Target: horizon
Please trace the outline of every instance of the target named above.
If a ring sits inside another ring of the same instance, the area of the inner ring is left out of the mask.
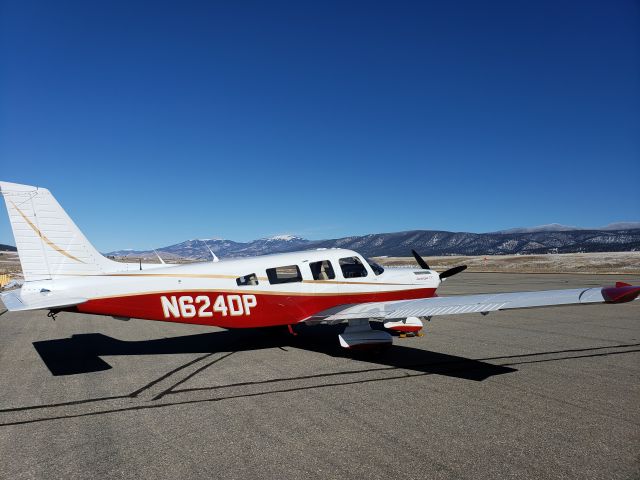
[[[202,242],[215,241],[229,241],[237,243],[249,243],[258,241],[277,240],[281,240],[285,237],[313,242],[317,241],[336,240],[355,237],[365,237],[371,235],[385,235],[410,232],[414,231],[419,232],[441,232],[457,234],[466,233],[479,235],[498,234],[539,233],[544,233],[568,231],[616,231],[629,229],[633,230],[640,229],[640,221],[621,221],[617,222],[611,222],[606,225],[598,227],[585,227],[571,226],[554,223],[524,227],[516,227],[505,229],[500,231],[482,232],[474,232],[462,230],[458,231],[454,231],[437,229],[413,229],[397,231],[391,231],[371,232],[358,235],[346,235],[338,237],[308,238],[290,234],[279,234],[246,240],[239,240],[228,238],[221,238],[217,237],[207,238],[193,238],[182,240],[172,244],[160,246],[159,245],[144,247],[116,248],[106,251],[98,249],[104,254],[110,254],[114,252],[122,252],[126,251],[137,252],[148,252],[170,247],[184,243],[198,241]],[[540,229],[546,227],[554,227],[563,228],[560,230],[539,230],[531,232],[527,231],[512,231],[515,230],[521,230]],[[631,224],[631,228],[621,228],[611,229],[611,227],[619,224]],[[15,247],[15,241],[9,243],[0,241],[0,244]],[[88,239],[92,244],[91,239]]]
[[[309,238],[288,234],[278,234],[271,236],[260,237],[248,240],[237,240],[229,238],[194,238],[183,240],[174,244],[146,248],[124,248],[114,249],[105,253],[110,253],[120,251],[147,251],[158,250],[187,242],[200,241],[200,242],[215,241],[230,241],[238,243],[247,243],[264,240],[272,240],[287,236],[297,239],[309,241],[336,240],[353,237],[362,237],[370,235],[380,235],[400,233],[415,231],[431,231],[451,233],[468,233],[481,235],[484,234],[500,234],[502,233],[509,234],[508,230],[537,228],[551,226],[567,227],[567,226],[554,223],[527,227],[515,227],[512,229],[505,229],[505,231],[487,232],[452,231],[437,229],[414,229],[398,231],[371,232],[358,235],[346,235],[338,237],[314,238]],[[571,231],[592,230],[599,231],[611,225],[626,223],[632,224],[636,224],[633,229],[640,228],[640,222],[612,222],[599,228],[581,227],[571,227]]]
[[[618,218],[640,218],[640,33],[640,8],[635,2],[514,2],[510,1],[445,3],[414,2],[368,5],[340,2],[307,5],[291,2],[230,4],[150,4],[140,1],[89,4],[73,0],[62,6],[41,0],[5,3],[0,21],[0,180],[47,187],[99,252],[140,244],[137,250],[179,243],[185,238],[220,237],[242,242],[286,233],[313,240],[415,230],[485,233],[548,224],[603,226]],[[0,213],[0,244],[15,244],[5,210]]]
[[[199,242],[216,241],[230,241],[238,243],[248,243],[257,241],[278,239],[278,237],[292,237],[292,239],[297,239],[309,241],[338,240],[343,238],[360,237],[371,235],[382,235],[400,233],[415,231],[430,231],[452,233],[468,233],[481,235],[484,234],[510,234],[509,230],[520,229],[533,229],[550,226],[567,227],[572,231],[587,231],[591,230],[598,231],[606,231],[604,229],[613,225],[620,224],[635,224],[632,229],[640,229],[640,221],[636,222],[632,221],[621,221],[619,222],[611,222],[600,227],[572,227],[555,223],[525,227],[516,227],[500,231],[488,232],[453,231],[437,229],[413,229],[398,231],[371,232],[358,235],[346,235],[338,237],[312,238],[308,238],[290,234],[278,234],[246,240],[237,240],[229,238],[191,238],[169,245],[159,246],[144,248],[120,248],[111,250],[105,253],[110,253],[120,251],[148,251],[157,250],[188,242],[201,241]]]

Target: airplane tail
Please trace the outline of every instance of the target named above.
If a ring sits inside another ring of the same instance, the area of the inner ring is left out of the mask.
[[[47,189],[5,182],[0,182],[0,192],[5,200],[24,276],[26,281],[50,279],[73,275],[89,275],[126,269],[125,265],[106,258],[95,249]]]

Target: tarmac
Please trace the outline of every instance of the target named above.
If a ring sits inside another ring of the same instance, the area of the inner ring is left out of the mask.
[[[52,322],[44,312],[2,313],[0,319],[0,478],[74,478],[377,479],[487,479],[506,478],[623,479],[640,478],[640,300],[629,304],[562,307],[496,312],[485,317],[478,314],[434,317],[421,337],[394,340],[394,346],[382,354],[356,355],[338,347],[339,326],[300,327],[296,337],[281,329],[227,331],[206,327],[65,313]],[[453,294],[585,287],[611,284],[618,280],[640,285],[640,276],[484,274],[466,272],[446,281],[439,294]]]

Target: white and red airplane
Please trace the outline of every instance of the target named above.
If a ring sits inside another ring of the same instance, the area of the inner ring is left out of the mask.
[[[619,282],[611,287],[437,297],[436,291],[442,280],[464,270],[464,265],[438,274],[414,251],[420,269],[384,269],[353,251],[342,249],[321,249],[190,264],[162,264],[122,263],[105,258],[89,242],[47,189],[0,181],[0,192],[4,196],[25,280],[21,288],[2,293],[1,299],[9,311],[48,310],[50,316],[62,311],[216,326],[226,328],[290,326],[300,323],[347,323],[338,340],[344,348],[390,345],[393,337],[387,331],[371,328],[370,321],[382,321],[387,329],[399,332],[419,332],[423,326],[422,321],[438,315],[481,313],[518,308],[597,303],[622,303],[636,299],[640,294],[640,287]]]

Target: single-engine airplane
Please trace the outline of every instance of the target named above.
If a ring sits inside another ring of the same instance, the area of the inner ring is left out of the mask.
[[[111,316],[122,319],[134,318],[235,328],[279,326],[292,326],[299,323],[347,323],[343,333],[339,335],[340,345],[346,348],[391,345],[392,337],[388,331],[415,333],[423,329],[423,321],[439,315],[477,313],[486,314],[494,311],[545,306],[602,303],[614,304],[632,301],[640,295],[640,287],[619,282],[609,287],[438,297],[436,291],[442,281],[464,270],[466,266],[458,266],[441,273],[435,272],[417,252],[412,252],[420,268],[385,269],[354,251],[343,249],[320,249],[190,264],[121,263],[106,258],[95,249],[47,189],[0,181],[0,192],[4,196],[25,280],[21,288],[0,294],[2,300],[9,311],[48,310],[50,316],[62,311]],[[383,322],[385,329],[371,329],[371,321]]]

